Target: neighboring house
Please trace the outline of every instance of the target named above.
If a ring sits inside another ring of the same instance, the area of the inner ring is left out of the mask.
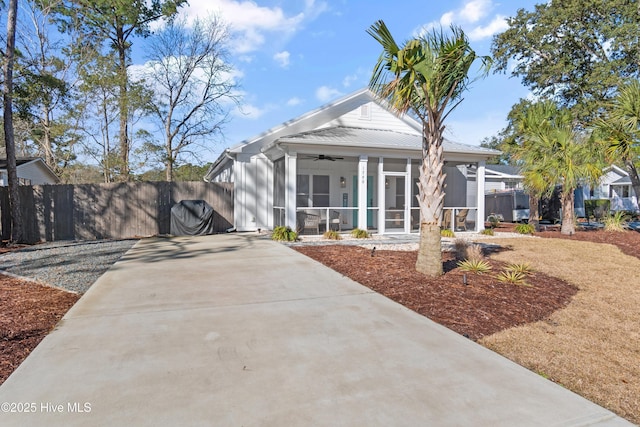
[[[580,217],[585,217],[584,200],[605,199],[610,200],[610,207],[613,212],[621,210],[633,212],[639,212],[638,200],[632,187],[631,181],[627,172],[618,166],[613,165],[606,168],[598,186],[592,187],[586,184],[575,190],[575,204],[576,214]],[[488,197],[496,193],[507,192],[523,189],[522,181],[523,177],[519,174],[518,167],[501,165],[486,165],[485,172],[485,192]],[[475,180],[475,168],[471,167],[468,174],[470,180]]]
[[[416,197],[422,142],[420,123],[407,115],[399,117],[390,112],[369,90],[363,89],[278,126],[223,152],[206,173],[205,181],[234,183],[235,228],[239,231],[250,231],[284,225],[317,235],[328,228],[342,230],[355,228],[375,230],[379,233],[408,233],[419,229],[419,209]],[[476,211],[484,212],[484,164],[487,159],[499,153],[494,150],[445,141],[443,145],[446,177],[445,208],[467,215],[466,221],[470,228],[482,229],[485,222],[476,220]],[[477,169],[479,192],[467,178],[467,165],[473,165]]]
[[[16,159],[17,173],[20,185],[32,185],[55,184],[59,183],[59,179],[56,175],[41,158],[25,157],[19,158]],[[0,159],[0,186],[8,186],[7,163],[6,157],[5,159]]]
[[[626,211],[638,213],[640,211],[637,197],[633,189],[629,175],[625,170],[617,166],[613,165],[606,169],[604,174],[600,181],[600,184],[592,189],[589,185],[582,188],[582,200],[599,199],[609,199],[611,203],[610,207],[612,211]]]

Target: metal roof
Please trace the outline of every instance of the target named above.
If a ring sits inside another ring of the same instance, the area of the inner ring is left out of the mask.
[[[288,143],[350,147],[365,149],[395,149],[420,151],[422,146],[422,138],[420,134],[411,134],[390,130],[344,127],[339,126],[320,129],[282,137],[278,139],[278,143]],[[491,149],[452,142],[445,139],[443,143],[444,152],[455,153],[467,153],[491,155],[499,154],[499,152]]]

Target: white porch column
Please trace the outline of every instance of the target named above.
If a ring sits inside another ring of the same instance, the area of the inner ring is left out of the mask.
[[[479,232],[484,230],[485,208],[485,161],[479,161],[477,164],[476,181],[477,187],[476,191],[477,191],[477,208],[476,231]]]
[[[385,215],[386,217],[385,208],[385,188],[384,181],[385,183],[384,166],[384,158],[379,156],[378,163],[378,173],[377,180],[378,184],[377,188],[378,204],[380,208],[378,216],[378,234],[385,234]]]
[[[407,158],[406,170],[405,171],[406,175],[405,180],[405,196],[404,219],[405,217],[404,225],[405,233],[410,233],[411,229],[412,197],[411,193],[412,189],[411,168],[411,158]]]
[[[292,230],[296,230],[297,224],[296,207],[297,165],[297,152],[285,153],[285,220],[286,226],[290,227]]]
[[[367,170],[368,156],[364,155],[359,156],[358,173],[358,228],[365,230],[367,229],[367,196],[368,192],[367,183]]]

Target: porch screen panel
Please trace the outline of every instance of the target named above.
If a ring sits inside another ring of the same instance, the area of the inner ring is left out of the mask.
[[[310,184],[309,175],[297,175],[296,201],[297,207],[308,207],[310,200]]]
[[[284,159],[281,159],[274,162],[274,206],[285,207],[285,168]]]
[[[330,181],[328,175],[313,175],[313,195],[312,200],[313,206],[324,207],[330,207]]]

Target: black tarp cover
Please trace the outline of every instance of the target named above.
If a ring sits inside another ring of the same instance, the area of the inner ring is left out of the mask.
[[[205,200],[183,200],[171,207],[171,220],[170,233],[175,236],[188,235],[204,235],[213,234],[214,230],[214,210]]]

